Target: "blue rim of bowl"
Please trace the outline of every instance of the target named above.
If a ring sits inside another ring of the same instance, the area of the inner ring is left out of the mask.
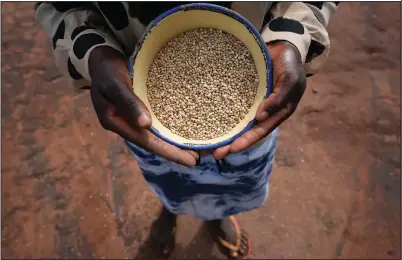
[[[183,11],[202,10],[217,12],[228,16],[238,21],[246,27],[256,39],[264,55],[263,55],[266,62],[267,80],[267,84],[265,98],[267,98],[272,92],[273,81],[272,70],[272,61],[267,47],[258,30],[244,17],[232,10],[218,5],[206,3],[192,3],[194,4],[181,5],[168,10],[163,13],[150,22],[150,23],[144,31],[144,33],[137,43],[134,52],[129,59],[128,64],[129,74],[132,81],[133,79],[133,70],[135,58],[140,50],[143,43],[147,36],[157,24],[167,17],[177,12]],[[212,150],[229,144],[249,130],[256,124],[257,120],[254,118],[239,132],[235,135],[218,143],[208,144],[202,144],[178,143],[168,138],[162,134],[155,128],[151,125],[150,131],[158,137],[171,144],[182,149],[195,150]]]

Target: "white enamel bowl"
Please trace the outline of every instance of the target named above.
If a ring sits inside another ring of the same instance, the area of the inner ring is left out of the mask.
[[[151,131],[160,138],[174,145],[184,149],[199,150],[205,150],[214,149],[228,144],[252,127],[255,123],[255,116],[259,103],[272,92],[272,68],[271,61],[268,50],[258,31],[243,17],[231,10],[223,7],[211,4],[198,4],[198,3],[175,7],[162,14],[150,23],[142,37],[138,42],[134,52],[129,61],[129,68],[130,76],[133,81],[133,91],[144,103],[151,113],[152,123]],[[250,51],[252,55],[259,77],[259,84],[254,102],[248,113],[231,131],[224,135],[210,140],[190,140],[175,134],[164,126],[160,122],[152,111],[148,98],[146,82],[147,82],[148,71],[155,57],[161,48],[170,40],[182,33],[197,28],[210,28],[219,29],[233,35],[243,42]]]

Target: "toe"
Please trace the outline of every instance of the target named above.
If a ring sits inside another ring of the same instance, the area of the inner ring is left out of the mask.
[[[242,235],[241,241],[240,248],[239,250],[242,255],[246,254],[248,251],[249,247],[248,238],[246,236]]]

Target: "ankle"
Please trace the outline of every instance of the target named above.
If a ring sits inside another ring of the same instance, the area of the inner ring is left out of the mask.
[[[165,207],[163,207],[160,215],[161,217],[172,220],[176,220],[177,216],[177,215],[171,212]]]
[[[205,225],[206,223],[208,227],[214,229],[219,229],[221,228],[221,224],[224,219],[216,219],[214,220],[210,220],[204,221]]]

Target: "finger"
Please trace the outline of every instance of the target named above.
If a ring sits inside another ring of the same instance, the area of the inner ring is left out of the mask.
[[[265,130],[261,124],[258,124],[244,134],[233,142],[230,147],[230,152],[233,153],[237,153],[242,151],[250,147],[261,139],[266,135],[268,131],[266,129]]]
[[[110,102],[115,105],[117,110],[119,114],[125,117],[128,122],[131,126],[139,126],[143,128],[148,128],[152,125],[150,114],[144,103],[139,99],[127,85],[127,82],[123,82],[120,80],[116,80],[109,86],[107,86],[106,90],[102,93],[107,99]]]
[[[189,153],[193,156],[196,161],[199,159],[199,154],[197,152],[189,150],[182,150]]]
[[[266,120],[257,124],[255,126],[233,142],[230,147],[230,153],[237,153],[249,148],[250,147],[269,134],[285,120],[289,117],[289,110],[285,108],[284,108]]]
[[[261,102],[257,110],[256,117],[257,120],[261,122],[265,120],[270,116],[276,113],[284,106],[284,102],[286,101],[286,96],[287,96],[289,91],[288,91],[286,87],[281,86],[277,92],[273,93],[266,98],[266,99]]]
[[[213,152],[213,156],[215,160],[221,160],[230,154],[230,145],[228,145],[218,148],[214,151]]]
[[[261,121],[259,122],[266,120],[269,116],[270,113],[268,112],[270,109],[271,113],[275,110],[271,108],[277,106],[278,106],[277,101],[276,93],[273,93],[260,103],[256,113],[256,117],[257,121]]]
[[[160,156],[166,159],[183,165],[189,167],[191,167],[195,165],[198,158],[197,155],[188,151],[184,151],[174,146],[169,144],[155,136],[148,130],[141,128],[133,128],[122,118],[118,116],[113,116],[108,119],[110,126],[111,131],[115,132],[121,136],[125,139],[141,147],[149,152]]]
[[[152,153],[160,156],[166,159],[188,167],[192,167],[196,165],[198,158],[198,154],[183,150],[164,141],[157,137],[147,130],[140,129],[146,133],[146,138],[139,140],[138,144],[142,147],[148,151]]]

